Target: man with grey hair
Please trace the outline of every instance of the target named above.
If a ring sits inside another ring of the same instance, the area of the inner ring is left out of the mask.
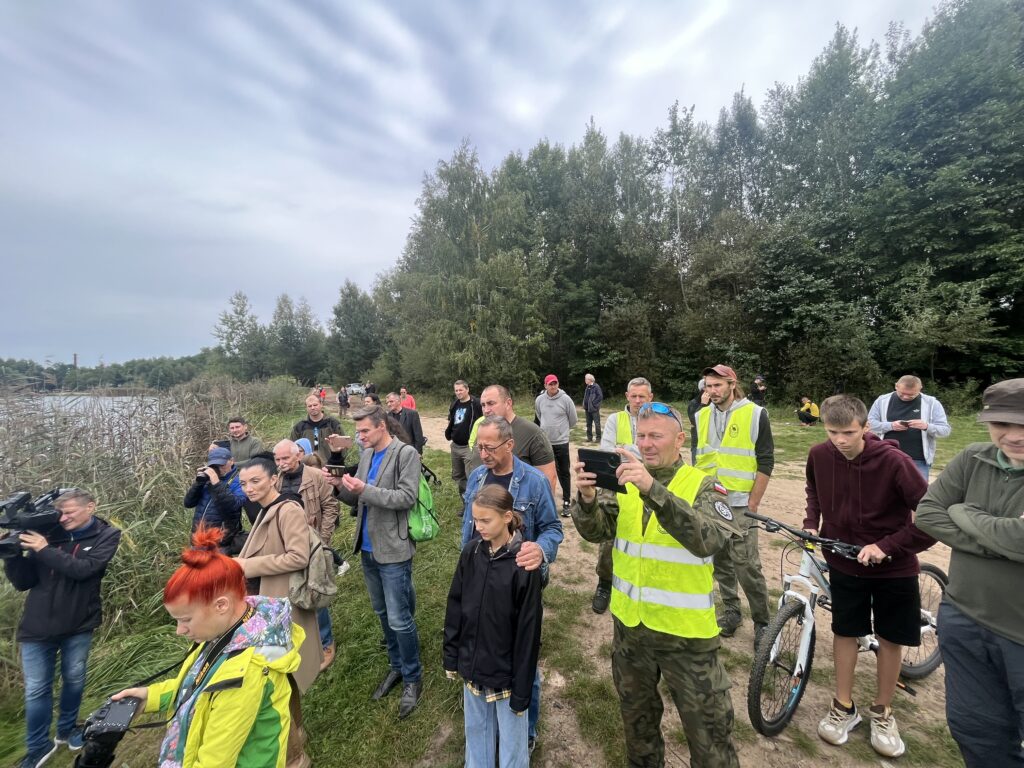
[[[286,439],[278,442],[274,447],[274,459],[279,471],[273,482],[282,496],[299,502],[305,512],[307,523],[319,536],[324,545],[329,547],[339,516],[339,504],[332,487],[325,479],[321,471],[302,462],[302,453],[298,445],[291,440]],[[326,607],[318,610],[318,620],[323,656],[320,669],[325,669],[333,662],[335,654],[335,643],[330,616]]]
[[[912,458],[918,470],[927,482],[931,466],[934,462],[936,438],[948,437],[952,431],[943,407],[937,399],[922,392],[923,384],[918,376],[904,375],[895,383],[894,392],[883,394],[874,401],[868,415],[869,428],[879,437],[896,441],[902,451]]]
[[[16,637],[20,646],[24,685],[27,753],[19,765],[33,767],[42,765],[65,743],[72,752],[83,747],[82,729],[76,725],[85,685],[87,661],[94,630],[102,624],[101,580],[119,545],[121,531],[103,519],[95,517],[96,499],[87,490],[71,489],[60,494],[54,505],[60,513],[59,524],[49,531],[31,531],[7,534],[18,537],[24,555],[4,559],[4,570],[14,589],[28,592]],[[62,680],[56,738],[50,738],[55,670],[58,653]]]
[[[587,442],[595,442],[592,438],[592,427],[596,432],[596,441],[600,443],[602,436],[600,413],[600,408],[603,401],[603,391],[592,374],[588,373],[585,376],[585,390],[583,400],[583,406],[586,418]]]

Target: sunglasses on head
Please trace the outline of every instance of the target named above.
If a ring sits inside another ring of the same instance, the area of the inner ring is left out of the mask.
[[[681,421],[673,408],[661,402],[649,402],[642,405],[637,415],[643,415],[650,412],[660,415],[667,415],[673,418],[682,427]]]

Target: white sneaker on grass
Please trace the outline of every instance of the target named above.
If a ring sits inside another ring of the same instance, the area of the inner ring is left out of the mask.
[[[818,734],[824,741],[837,746],[845,744],[848,739],[849,732],[863,721],[855,705],[852,712],[847,712],[842,708],[837,700],[833,699],[828,713],[825,718],[820,721],[818,727]]]
[[[900,736],[895,719],[889,706],[873,705],[869,710],[871,733],[870,742],[875,751],[883,756],[894,758],[904,754],[906,747]]]

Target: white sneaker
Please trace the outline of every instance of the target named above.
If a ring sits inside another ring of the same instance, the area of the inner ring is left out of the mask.
[[[344,560],[337,570],[337,576],[340,577],[344,576],[350,569],[350,563]]]
[[[875,751],[883,756],[894,758],[904,754],[906,747],[900,736],[895,719],[889,706],[873,705],[869,710],[871,733],[870,742]]]
[[[850,731],[863,721],[855,706],[853,712],[849,713],[843,710],[834,698],[826,717],[820,721],[817,731],[819,736],[828,743],[838,746],[846,743]]]

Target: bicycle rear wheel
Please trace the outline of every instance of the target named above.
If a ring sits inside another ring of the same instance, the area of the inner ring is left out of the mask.
[[[923,562],[918,579],[921,599],[921,645],[917,647],[906,647],[901,665],[901,675],[909,679],[920,679],[930,674],[942,663],[936,633],[938,608],[943,596],[948,579],[945,573],[939,567]]]
[[[815,627],[811,626],[808,650],[805,658],[801,657],[800,649],[802,636],[805,628],[804,604],[798,600],[790,600],[784,604],[765,630],[751,670],[747,700],[749,718],[755,730],[766,736],[774,736],[781,732],[792,718],[805,690],[811,674],[815,643]]]

